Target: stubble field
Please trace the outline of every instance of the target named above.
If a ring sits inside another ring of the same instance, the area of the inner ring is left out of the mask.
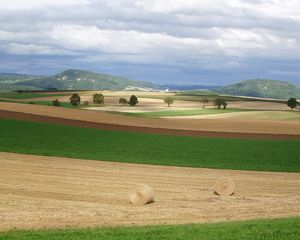
[[[113,163],[94,161],[85,161],[63,158],[46,157],[6,153],[0,152],[0,216],[2,220],[0,226],[1,231],[14,228],[27,229],[106,226],[129,225],[168,224],[215,222],[275,217],[300,216],[300,191],[300,173],[280,173],[264,172],[202,169],[144,165],[138,165],[122,163]],[[134,207],[128,203],[128,194],[130,189],[142,183],[151,184],[155,192],[155,203],[142,207]],[[214,194],[214,181],[221,176],[230,176],[236,181],[237,187],[236,193],[229,197],[221,197]]]

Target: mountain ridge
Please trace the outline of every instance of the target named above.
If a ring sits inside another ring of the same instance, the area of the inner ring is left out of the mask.
[[[140,81],[131,80],[126,78],[112,75],[104,73],[97,73],[89,71],[79,70],[74,69],[70,69],[57,74],[49,76],[45,76],[8,73],[0,73],[0,89],[13,90],[46,90],[50,89],[69,90],[99,90],[97,89],[106,90],[121,90],[125,88],[130,86],[142,88],[154,88],[158,87],[153,83]]]
[[[266,98],[285,99],[293,97],[300,99],[300,88],[293,84],[285,81],[264,79],[251,79],[223,86],[181,85],[171,85],[173,84],[158,85],[148,82],[132,80],[123,77],[102,73],[98,73],[89,71],[73,69],[69,69],[57,74],[49,76],[20,74],[16,73],[0,73],[0,90],[47,90],[51,89],[64,90],[112,90],[135,89],[160,90],[165,89],[174,90],[197,90],[197,87],[201,87],[201,89],[208,89],[218,94],[222,94],[240,96],[259,97]]]
[[[286,81],[279,80],[259,79],[249,79],[247,80],[227,85],[216,89],[216,92],[220,94],[236,95],[240,96],[259,97],[266,98],[283,99],[287,99],[292,97],[300,99],[300,88],[293,84]]]

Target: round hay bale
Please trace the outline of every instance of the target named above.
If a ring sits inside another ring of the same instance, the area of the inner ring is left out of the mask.
[[[147,185],[141,185],[134,189],[132,190],[129,195],[129,201],[131,204],[140,206],[154,202],[154,195],[153,191],[151,187]]]
[[[215,184],[215,188],[214,188],[216,193],[221,196],[229,196],[233,194],[235,190],[235,182],[230,178],[221,178],[217,180]]]

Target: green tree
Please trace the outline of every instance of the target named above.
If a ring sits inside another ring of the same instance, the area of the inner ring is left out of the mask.
[[[93,96],[93,103],[97,104],[101,105],[99,104],[104,104],[104,95],[100,93],[95,93]]]
[[[203,105],[202,107],[205,108],[206,104],[208,104],[209,103],[208,98],[204,97],[206,98],[202,98],[201,101]]]
[[[217,106],[218,109],[222,108],[220,107],[223,106],[223,109],[227,109],[226,108],[228,104],[225,99],[221,98],[216,98],[214,101],[214,105]]]
[[[74,106],[76,106],[80,104],[81,100],[80,96],[76,93],[74,93],[69,99],[71,104]]]
[[[164,104],[165,102],[168,106],[169,108],[171,104],[172,105],[174,103],[174,99],[171,97],[166,97],[164,100]]]
[[[287,102],[287,104],[291,109],[292,110],[297,107],[297,103],[298,105],[296,98],[290,98]]]
[[[221,98],[217,98],[214,100],[214,104],[219,110],[221,108],[222,104],[222,99]]]
[[[54,106],[58,106],[59,107],[61,105],[58,99],[56,99],[52,101],[52,105]]]
[[[130,98],[129,102],[130,106],[136,106],[134,105],[138,104],[138,102],[139,102],[137,97],[134,95],[133,94]]]
[[[119,104],[123,104],[121,105],[126,104],[128,103],[127,99],[123,98],[120,98],[119,100]]]

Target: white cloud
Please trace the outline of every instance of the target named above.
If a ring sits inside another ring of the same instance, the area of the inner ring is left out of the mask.
[[[153,61],[161,59],[160,55],[168,55],[176,61],[178,57],[184,59],[207,56],[216,56],[220,55],[244,57],[259,55],[257,56],[281,57],[281,55],[277,56],[279,52],[294,53],[299,51],[299,47],[296,39],[277,36],[267,31],[256,29],[247,30],[243,29],[231,29],[213,28],[209,30],[213,32],[213,37],[208,38],[199,38],[177,37],[169,35],[165,33],[152,33],[133,31],[100,29],[94,26],[66,25],[62,25],[54,28],[50,34],[53,43],[60,46],[65,49],[76,51],[90,51],[115,54],[114,57],[117,58],[119,54],[123,56],[126,54],[138,54],[146,57],[153,56]]]
[[[55,55],[70,54],[69,52],[49,46],[45,45],[29,44],[25,44],[11,43],[6,47],[5,51],[6,53],[20,55]]]
[[[63,26],[55,27],[51,34],[52,39],[66,48],[82,50],[87,49],[92,49],[104,52],[117,53],[126,53],[130,54],[151,52],[157,49],[170,49],[179,50],[187,48],[192,48],[193,46],[197,46],[201,43],[201,39],[189,38],[183,38],[171,36],[164,33],[148,33],[135,31],[113,30],[100,29],[94,26],[90,27],[75,25],[65,25]]]
[[[1,6],[1,10],[29,10],[41,8],[54,7],[63,7],[75,5],[86,5],[88,2],[88,0],[8,0],[10,1],[5,0],[1,0],[0,2]]]

